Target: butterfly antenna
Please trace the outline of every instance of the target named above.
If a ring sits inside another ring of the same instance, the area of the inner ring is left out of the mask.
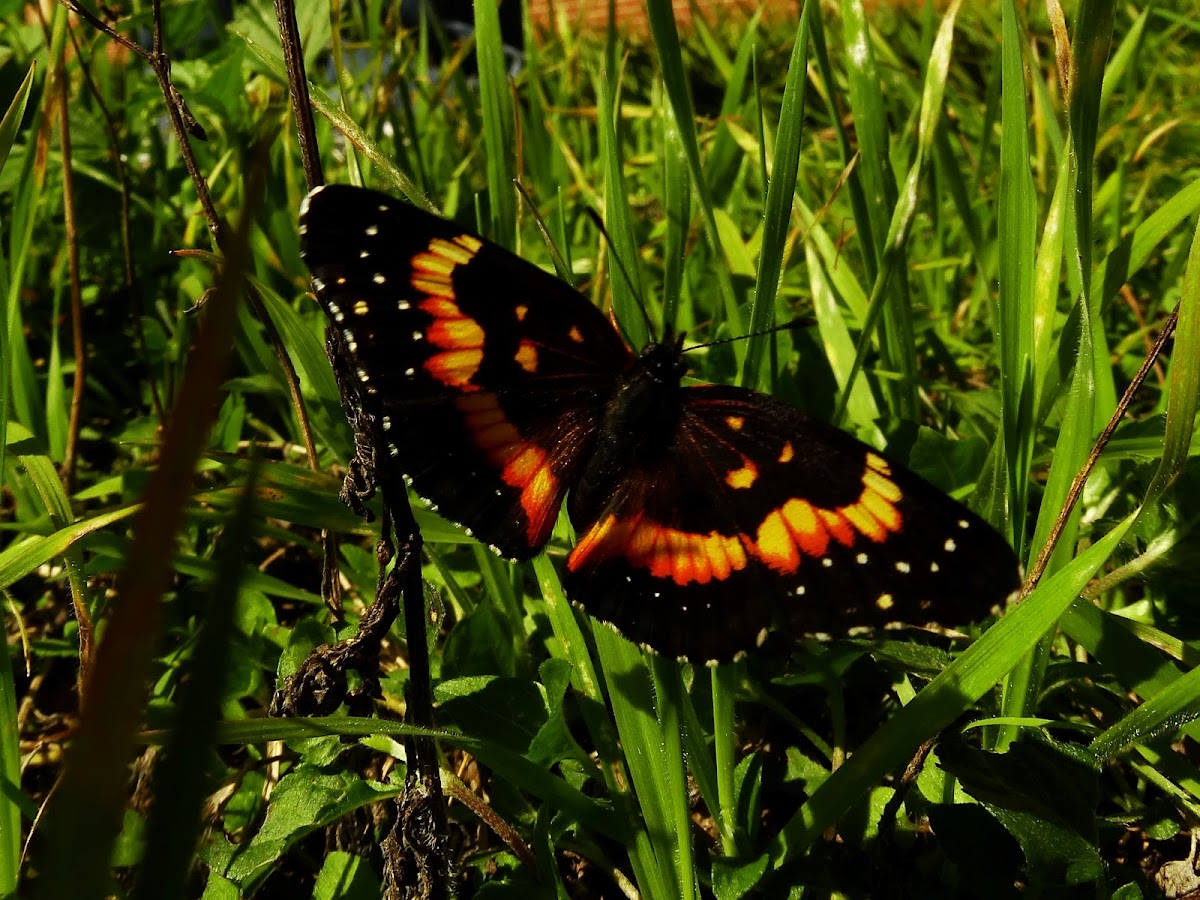
[[[519,192],[533,218],[543,240],[551,255],[553,265],[560,278],[574,285],[573,273],[570,266],[556,245],[543,218],[520,179],[514,179],[514,184]]]
[[[597,211],[589,206],[586,210],[608,245],[611,257],[614,261],[624,280],[634,297],[643,318],[648,333],[654,340],[655,330],[640,292],[635,285],[620,256],[617,252],[614,243]]]
[[[787,330],[798,330],[811,327],[817,324],[816,319],[809,317],[801,317],[765,329],[737,336],[718,339],[685,347],[682,352],[687,352],[742,340]]]

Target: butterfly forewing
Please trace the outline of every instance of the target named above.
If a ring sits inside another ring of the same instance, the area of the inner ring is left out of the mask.
[[[672,441],[659,460],[650,460],[611,491],[611,500],[600,509],[571,509],[580,538],[568,562],[568,592],[599,617],[670,654],[722,660],[750,648],[773,619],[809,634],[845,634],[866,626],[884,627],[897,623],[955,626],[982,618],[1018,587],[1016,560],[1006,543],[988,524],[914,474],[837,429],[811,420],[795,409],[758,392],[707,385],[685,389],[682,413]]]
[[[313,191],[301,212],[301,251],[312,274],[317,297],[348,349],[361,401],[379,422],[382,448],[421,496],[431,500],[445,517],[462,524],[509,558],[527,558],[547,540],[563,496],[593,444],[601,413],[618,375],[632,360],[628,349],[604,316],[582,296],[545,271],[443,220],[375,191],[335,185]]]

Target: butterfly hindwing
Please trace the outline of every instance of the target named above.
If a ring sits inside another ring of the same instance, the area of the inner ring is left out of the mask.
[[[547,540],[564,495],[593,444],[605,402],[632,356],[614,328],[584,297],[548,273],[450,223],[375,191],[331,184],[312,193],[301,210],[301,248],[319,300],[349,350],[361,400],[380,424],[382,449],[422,496],[433,500],[445,518],[458,522],[509,558],[528,558]]]
[[[752,647],[764,629],[776,618],[805,633],[843,634],[864,626],[960,624],[981,618],[1017,587],[1017,563],[1006,543],[989,525],[914,474],[846,434],[768,396],[736,387],[686,387],[680,420],[665,452],[611,488],[608,501],[594,509],[570,509],[580,537],[568,563],[568,592],[597,617],[611,621],[634,639],[654,643],[665,653],[720,660]]]

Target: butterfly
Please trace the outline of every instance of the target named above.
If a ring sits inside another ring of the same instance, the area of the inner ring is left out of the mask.
[[[634,641],[667,656],[713,663],[733,659],[758,645],[774,621],[808,634],[854,633],[859,628],[962,623],[982,618],[1019,586],[1018,564],[1007,542],[983,520],[881,452],[765,393],[731,386],[682,384],[687,370],[681,336],[652,343],[634,353],[599,309],[556,277],[454,224],[373,190],[331,184],[312,191],[300,210],[301,249],[318,302],[345,343],[359,401],[377,424],[380,466],[395,467],[418,496],[505,558],[527,560],[547,544],[564,500],[577,537],[565,565],[564,587],[572,601]]]

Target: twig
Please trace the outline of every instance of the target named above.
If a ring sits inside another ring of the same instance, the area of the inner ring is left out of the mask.
[[[1145,379],[1153,369],[1165,345],[1175,329],[1179,309],[1178,304],[1165,321],[1157,339],[1144,360],[1139,370],[1129,384],[1106,426],[1098,437],[1085,463],[1073,480],[1062,508],[1022,588],[1021,599],[1027,596],[1037,584],[1043,574],[1057,543],[1093,469]]]
[[[60,112],[60,145],[62,164],[64,221],[69,281],[74,368],[68,424],[61,473],[64,486],[68,494],[73,491],[84,387],[86,378],[86,349],[84,344],[80,262],[74,186],[69,109],[68,81],[65,74],[65,49],[58,62],[60,76],[58,80]],[[90,639],[86,651],[81,641],[81,678],[85,675],[91,654]],[[83,633],[81,621],[81,638]]]
[[[293,112],[296,121],[297,137],[307,184],[310,190],[323,184],[324,180],[311,105],[298,26],[293,0],[275,0],[275,9],[280,32],[282,52],[287,73]]]

